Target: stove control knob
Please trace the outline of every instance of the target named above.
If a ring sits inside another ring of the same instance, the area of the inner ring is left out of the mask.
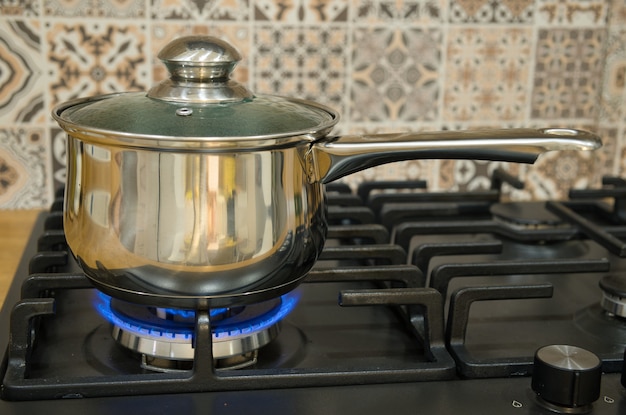
[[[541,401],[549,406],[554,406],[558,408],[572,408],[582,409],[589,406],[599,398],[602,372],[601,366],[602,362],[594,353],[575,346],[565,345],[550,345],[540,348],[535,355],[531,387]]]

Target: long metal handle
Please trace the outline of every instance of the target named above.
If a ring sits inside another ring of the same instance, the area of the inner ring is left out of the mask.
[[[529,163],[534,163],[538,156],[546,151],[564,150],[590,151],[601,147],[601,141],[598,136],[587,131],[561,128],[535,129],[522,128],[516,129],[474,130],[464,131],[439,131],[435,132],[363,135],[352,135],[328,138],[313,144],[314,157],[318,175],[322,183],[327,183],[352,173],[382,164],[409,159],[473,159]]]

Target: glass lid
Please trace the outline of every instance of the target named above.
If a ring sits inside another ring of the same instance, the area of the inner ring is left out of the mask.
[[[333,110],[313,102],[271,95],[255,95],[244,86],[231,79],[230,74],[241,58],[236,49],[222,40],[207,36],[189,36],[174,40],[162,49],[158,56],[170,72],[170,77],[145,92],[120,93],[76,100],[58,106],[53,112],[53,116],[65,130],[101,136],[119,133],[127,138],[154,140],[200,141],[240,141],[265,139],[269,140],[292,136],[307,135],[309,140],[323,136],[338,122],[338,114]]]

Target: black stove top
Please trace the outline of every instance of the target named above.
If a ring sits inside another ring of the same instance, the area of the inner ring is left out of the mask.
[[[98,293],[68,255],[62,231],[61,197],[38,221],[0,315],[0,347],[8,349],[0,368],[3,380],[0,414],[15,414],[43,410],[62,413],[160,413],[171,410],[193,413],[240,413],[250,411],[289,413],[430,413],[505,414],[580,413],[611,414],[626,413],[626,389],[620,384],[626,341],[626,308],[623,296],[626,267],[626,213],[622,210],[626,196],[626,181],[608,177],[602,189],[571,191],[570,200],[555,202],[502,202],[499,188],[503,180],[516,183],[498,171],[491,190],[463,193],[439,193],[427,191],[423,182],[364,183],[354,194],[344,185],[328,185],[329,225],[328,243],[316,267],[293,293],[258,306],[259,311],[239,309],[200,311],[159,309],[122,303]],[[567,353],[579,369],[564,368],[541,357]],[[585,379],[586,384],[567,387],[571,379]],[[590,359],[577,361],[589,352]]]

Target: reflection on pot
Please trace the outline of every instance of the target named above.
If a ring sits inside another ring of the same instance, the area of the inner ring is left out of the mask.
[[[265,252],[275,245],[286,225],[286,200],[279,198],[273,201],[271,194],[273,188],[283,192],[282,181],[262,182],[261,177],[270,177],[272,169],[282,169],[282,156],[273,158],[271,153],[230,155],[191,154],[125,151],[122,155],[119,197],[120,211],[124,212],[115,226],[122,244],[130,251],[142,257],[163,263],[194,265],[221,265],[247,260]]]
[[[106,191],[99,189],[94,189],[85,194],[85,209],[94,223],[103,227],[108,227],[109,223],[109,213],[111,202],[111,195]]]

